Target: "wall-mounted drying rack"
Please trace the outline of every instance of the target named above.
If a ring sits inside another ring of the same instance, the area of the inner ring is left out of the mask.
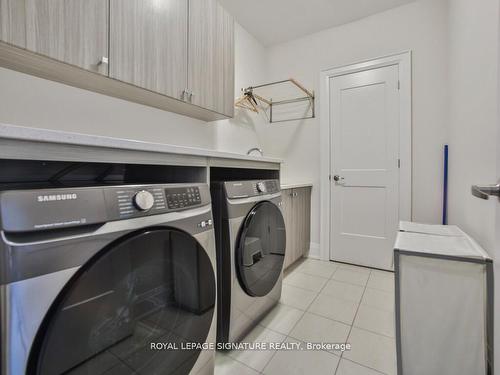
[[[260,110],[264,111],[268,118],[270,123],[307,119],[315,117],[315,96],[313,91],[309,91],[295,79],[291,78],[289,79],[249,87],[242,89],[243,95],[235,101],[235,106],[258,113]]]

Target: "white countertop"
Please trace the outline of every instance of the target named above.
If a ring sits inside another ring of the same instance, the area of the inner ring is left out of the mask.
[[[312,187],[313,185],[313,183],[301,182],[303,183],[283,183],[281,184],[281,188],[282,190],[287,189],[297,188],[308,187]]]
[[[78,145],[140,151],[144,151],[171,154],[200,156],[214,158],[219,158],[274,163],[282,163],[283,160],[275,158],[255,156],[248,156],[244,154],[233,153],[193,147],[170,145],[171,144],[149,142],[120,138],[92,135],[70,132],[19,126],[0,123],[0,138],[51,143]]]

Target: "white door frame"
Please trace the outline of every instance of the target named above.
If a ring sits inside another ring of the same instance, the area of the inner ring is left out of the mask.
[[[331,154],[330,103],[330,79],[334,77],[398,64],[399,69],[400,91],[400,128],[399,153],[400,163],[399,210],[400,220],[411,220],[412,214],[412,95],[411,62],[411,50],[401,53],[321,71],[320,76],[320,149],[321,153],[320,180],[320,205],[321,209],[320,218],[320,259],[331,260],[331,188],[330,175],[332,159]]]

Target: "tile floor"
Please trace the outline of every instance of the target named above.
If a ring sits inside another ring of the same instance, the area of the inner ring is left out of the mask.
[[[394,278],[393,273],[338,263],[307,259],[285,274],[281,301],[245,339],[246,342],[308,342],[351,343],[351,350],[343,352],[318,350],[314,351],[299,350],[295,351],[237,351],[217,353],[215,375],[232,374],[314,374],[359,375],[396,374],[396,364],[394,330]]]

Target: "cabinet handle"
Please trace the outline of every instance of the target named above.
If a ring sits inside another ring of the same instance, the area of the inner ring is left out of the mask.
[[[293,194],[293,197],[297,197],[298,195],[297,191],[296,193],[295,191]]]
[[[181,99],[187,101],[185,100],[191,101],[194,94],[193,92],[188,90],[189,89],[185,89],[182,91],[181,98]]]
[[[109,58],[104,56],[102,56],[97,65],[99,66],[102,65],[108,65],[109,63]]]

